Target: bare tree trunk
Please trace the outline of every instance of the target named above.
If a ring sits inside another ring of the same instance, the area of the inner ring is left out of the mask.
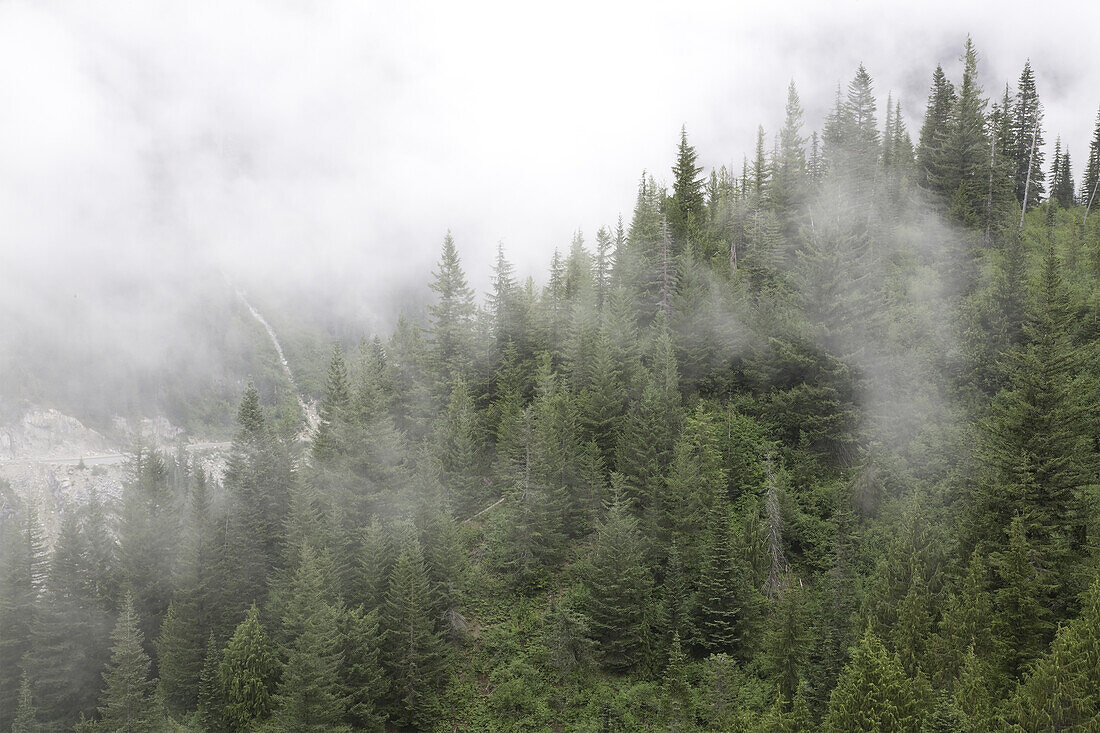
[[[1096,189],[1100,186],[1100,177],[1098,180],[1093,182],[1092,190],[1090,194],[1083,220],[1082,224],[1087,223],[1087,218],[1096,193]]]
[[[987,221],[985,235],[985,244],[989,246],[991,239],[992,201],[995,159],[996,131],[991,137],[991,151],[989,177],[987,199]]]
[[[763,587],[764,594],[769,598],[775,598],[782,588],[787,567],[782,544],[782,520],[780,512],[778,493],[774,473],[771,453],[765,457],[764,465],[767,477],[767,489],[765,507],[767,518],[767,529],[768,547],[771,560],[768,576]]]
[[[1037,141],[1037,136],[1039,129],[1038,122],[1033,135],[1033,140],[1028,161],[1028,169],[1025,181],[1025,187],[1020,223],[1021,230],[1024,225],[1024,221],[1029,193],[1030,180],[1034,153]]]

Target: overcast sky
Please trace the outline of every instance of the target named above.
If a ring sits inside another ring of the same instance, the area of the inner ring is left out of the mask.
[[[933,68],[940,62],[955,80],[966,33],[974,37],[986,94],[996,97],[1030,56],[1045,107],[1048,143],[1059,133],[1070,146],[1078,179],[1100,99],[1100,55],[1094,51],[1100,13],[1095,3],[919,2],[906,9],[887,2],[626,3],[262,2],[7,2],[0,4],[0,290],[26,293],[42,270],[70,274],[64,286],[78,289],[107,270],[118,277],[214,261],[234,278],[257,273],[273,285],[322,282],[355,296],[366,315],[386,309],[382,299],[409,276],[423,283],[446,229],[452,229],[471,277],[482,288],[498,240],[525,274],[541,274],[555,246],[565,247],[580,226],[590,241],[597,227],[628,216],[643,167],[667,183],[681,123],[707,166],[739,162],[752,149],[757,124],[774,133],[781,121],[787,83],[794,79],[807,109],[807,130],[819,129],[837,83],[846,84],[861,61],[875,79],[881,117],[888,91],[901,98],[910,131],[916,138]]]

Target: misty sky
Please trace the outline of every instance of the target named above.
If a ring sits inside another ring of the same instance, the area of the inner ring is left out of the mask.
[[[734,164],[753,148],[757,123],[772,134],[780,125],[787,83],[794,79],[807,109],[807,130],[819,129],[837,83],[846,84],[862,60],[875,80],[881,120],[888,91],[900,96],[914,140],[937,61],[957,80],[965,34],[975,37],[986,95],[997,96],[1029,56],[1037,73],[1049,144],[1059,132],[1070,147],[1078,181],[1100,98],[1100,56],[1093,51],[1100,13],[1095,4],[920,2],[905,10],[892,3],[734,3],[694,4],[515,3],[223,2],[8,2],[0,5],[0,218],[0,304],[25,298],[61,299],[68,293],[43,294],[46,286],[72,290],[74,299],[106,277],[112,297],[125,305],[127,279],[213,264],[235,277],[346,294],[367,319],[386,310],[385,301],[403,281],[425,282],[446,228],[453,231],[472,279],[483,291],[498,240],[525,274],[541,274],[555,246],[566,248],[577,226],[591,239],[597,227],[628,216],[643,167],[667,183],[680,125],[685,123],[705,165]]]

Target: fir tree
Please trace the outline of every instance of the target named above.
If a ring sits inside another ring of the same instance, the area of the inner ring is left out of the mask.
[[[868,628],[858,646],[850,664],[845,669],[832,693],[824,723],[825,730],[838,733],[890,731],[911,731],[915,733],[920,730],[921,719],[910,684],[896,659],[890,657],[874,633]]]
[[[940,65],[934,72],[923,124],[920,130],[917,151],[918,183],[925,187],[934,187],[934,181],[940,180],[944,174],[940,167],[941,160],[937,152],[940,140],[946,135],[951,113],[956,103],[956,94],[953,86],[947,78]]]
[[[756,592],[746,580],[746,570],[735,551],[732,526],[724,502],[720,502],[711,512],[706,543],[703,549],[703,563],[699,578],[695,611],[695,627],[699,636],[698,645],[709,653],[722,653],[742,655],[745,650],[744,644],[753,625],[759,601]]]
[[[444,239],[441,256],[430,287],[436,296],[436,302],[429,307],[434,365],[439,385],[449,385],[456,376],[463,374],[469,362],[474,314],[474,295],[467,282],[452,235],[448,232]]]
[[[385,658],[392,682],[391,695],[393,701],[391,719],[402,725],[424,726],[434,718],[437,692],[444,671],[445,649],[432,617],[431,586],[419,541],[413,533],[407,532],[391,574],[382,615]]]
[[[608,669],[622,671],[634,669],[645,661],[649,652],[649,600],[653,581],[644,560],[644,552],[637,522],[631,515],[625,499],[619,494],[609,509],[606,517],[596,529],[597,541],[584,576],[588,593],[585,609],[600,664]]]
[[[705,202],[703,193],[704,179],[699,176],[703,169],[696,165],[698,156],[694,147],[688,144],[685,125],[681,130],[681,136],[677,156],[677,161],[672,170],[674,178],[672,195],[667,204],[668,221],[675,252],[689,251],[701,234],[705,221]]]
[[[34,707],[30,683],[25,672],[22,676],[11,728],[12,733],[37,733],[42,729],[36,719],[37,709]]]
[[[154,694],[155,682],[149,678],[151,665],[150,659],[143,649],[144,639],[139,627],[132,598],[126,597],[116,627],[111,636],[113,642],[110,661],[104,674],[105,686],[101,698],[102,704],[99,708],[101,718],[97,726],[97,730],[132,733],[160,731],[164,726]]]
[[[224,651],[218,675],[224,690],[224,715],[232,730],[247,730],[267,719],[273,710],[275,693],[280,672],[280,664],[276,657],[267,633],[261,624],[257,607],[253,605],[236,629]]]
[[[1042,116],[1042,107],[1037,94],[1034,76],[1028,59],[1021,73],[1018,83],[1015,105],[1012,111],[1012,127],[1015,146],[1013,157],[1015,164],[1014,182],[1017,199],[1028,208],[1038,204],[1044,191],[1044,176],[1042,168],[1044,155],[1042,149],[1045,144],[1041,130]],[[1027,192],[1027,199],[1025,203],[1025,188]]]

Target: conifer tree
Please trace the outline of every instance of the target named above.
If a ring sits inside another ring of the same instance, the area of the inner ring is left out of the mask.
[[[934,182],[942,178],[943,174],[940,167],[940,159],[937,153],[939,142],[946,134],[951,114],[956,102],[955,90],[943,71],[942,66],[938,65],[933,75],[931,88],[923,122],[919,135],[917,150],[918,183],[922,186],[928,188],[934,187]]]
[[[115,630],[111,636],[113,642],[110,661],[103,675],[105,685],[101,698],[102,703],[99,709],[101,718],[97,726],[97,730],[122,733],[151,733],[162,730],[163,724],[158,704],[154,696],[155,681],[149,678],[151,665],[150,659],[143,649],[144,638],[139,628],[133,601],[129,596],[124,601]]]
[[[805,139],[802,135],[802,128],[804,121],[803,109],[793,81],[789,83],[784,124],[779,135],[779,156],[775,162],[773,180],[768,194],[772,204],[785,221],[790,221],[795,209],[800,206],[806,193],[806,162]],[[790,227],[784,227],[790,235]]]
[[[1049,590],[1042,573],[1033,560],[1034,552],[1023,517],[1016,515],[1008,529],[1008,548],[992,557],[992,561],[1001,585],[996,594],[996,611],[992,627],[998,654],[1003,670],[1010,678],[1019,675],[1027,664],[1034,659],[1050,637],[1052,627],[1050,610],[1045,603]]]
[[[49,558],[43,531],[32,502],[27,502],[25,506],[5,517],[0,517],[0,657],[5,663],[0,666],[0,730],[13,724],[11,718],[20,703],[20,691],[25,675],[20,668],[19,661],[31,650],[32,634],[37,624],[40,597],[45,584]],[[0,490],[7,485],[0,481]]]
[[[205,647],[205,655],[196,693],[197,703],[197,719],[203,730],[221,733],[229,729],[226,714],[226,687],[221,676],[221,666],[223,651],[218,645],[212,632]]]
[[[230,569],[222,578],[222,583],[232,585],[220,588],[222,613],[237,618],[253,603],[265,599],[268,581],[280,564],[284,551],[283,522],[289,508],[292,475],[289,462],[268,429],[255,387],[250,384],[243,397],[238,413],[239,428],[228,457],[224,482],[228,500],[226,530],[223,547],[224,559]]]
[[[288,731],[328,731],[344,717],[347,703],[339,675],[343,663],[339,622],[341,611],[334,603],[334,594],[328,586],[332,575],[331,559],[307,546],[302,548],[299,565],[294,575],[290,598],[283,620],[284,628],[290,637],[287,659],[282,671],[278,693],[273,700],[275,729]]]
[[[1018,515],[1029,542],[1033,542],[1040,577],[1053,594],[1042,602],[1059,620],[1065,618],[1071,598],[1081,590],[1075,585],[1073,568],[1085,540],[1086,511],[1081,492],[1097,471],[1097,454],[1088,447],[1089,414],[1097,399],[1093,386],[1081,379],[1086,353],[1073,341],[1074,317],[1057,254],[1050,245],[1044,261],[1035,300],[1025,326],[1026,344],[1011,355],[1009,384],[993,401],[990,417],[983,423],[983,444],[978,456],[986,467],[971,503],[971,530],[987,552],[1003,545],[1003,534]]]
[[[673,244],[673,251],[677,253],[691,250],[701,234],[705,223],[705,202],[703,193],[704,179],[699,176],[703,169],[696,165],[698,156],[694,147],[688,144],[685,125],[681,130],[681,136],[677,156],[677,161],[672,170],[674,178],[673,193],[667,204],[667,213],[670,232]]]
[[[695,611],[695,628],[699,636],[698,646],[707,652],[743,655],[748,634],[752,628],[760,601],[756,592],[746,580],[747,572],[735,550],[732,525],[723,500],[715,506],[709,519],[706,543],[703,549],[703,562],[698,584]]]
[[[977,79],[977,52],[968,36],[962,60],[964,64],[963,78],[947,124],[933,144],[932,163],[929,169],[929,183],[942,197],[953,217],[966,224],[977,225],[981,223],[981,215],[987,192],[987,176],[990,145],[986,134],[985,101]]]
[[[30,683],[25,672],[22,676],[11,728],[12,733],[38,733],[41,729],[36,719],[37,710],[34,706]]]
[[[452,235],[449,231],[445,237],[440,258],[430,286],[436,297],[436,302],[428,307],[431,320],[432,351],[438,385],[449,385],[455,377],[463,374],[468,365],[473,334],[472,328],[474,315],[474,295],[467,282]]]
[[[663,672],[662,689],[663,703],[660,719],[666,730],[673,731],[691,730],[694,714],[692,689],[687,677],[687,660],[681,645],[679,634],[675,632],[671,643],[668,662]]]
[[[222,686],[225,703],[224,716],[232,730],[248,730],[269,717],[274,707],[274,697],[280,672],[280,665],[266,631],[260,622],[258,609],[254,604],[237,627],[223,653],[218,675]]]
[[[1015,692],[1009,706],[1009,718],[1023,730],[1094,730],[1100,723],[1100,666],[1097,662],[1100,657],[1100,581],[1094,581],[1085,595],[1081,615],[1060,629],[1048,652],[1041,658]]]
[[[775,602],[764,640],[766,666],[772,677],[777,681],[781,696],[787,700],[793,700],[800,686],[809,650],[809,638],[807,634],[807,623],[804,592],[801,587],[788,584]]]
[[[597,527],[595,547],[585,572],[585,581],[588,593],[584,609],[597,650],[597,657],[604,668],[619,671],[631,670],[644,662],[649,654],[649,608],[652,580],[644,558],[644,550],[636,519],[631,514],[625,499],[617,494],[605,518]]]
[[[1089,155],[1086,164],[1083,181],[1081,187],[1081,198],[1088,208],[1095,204],[1096,189],[1100,180],[1100,111],[1098,111],[1096,123],[1092,139],[1090,143]]]
[[[824,723],[825,730],[837,733],[892,731],[917,733],[920,729],[921,719],[910,684],[896,659],[890,657],[874,633],[868,628],[858,646],[850,664],[845,669],[832,693]]]
[[[101,569],[91,565],[89,551],[92,541],[89,536],[90,529],[82,527],[78,511],[69,511],[63,517],[50,559],[48,576],[32,629],[31,646],[25,658],[26,670],[31,681],[41,721],[49,726],[68,728],[75,724],[82,713],[91,713],[95,706],[102,680],[102,672],[110,655],[110,600],[95,594],[93,578]]]
[[[1029,60],[1025,63],[1019,79],[1014,107],[1012,111],[1012,127],[1015,146],[1013,157],[1015,164],[1015,191],[1018,200],[1029,208],[1038,204],[1044,191],[1044,176],[1042,168],[1044,155],[1042,149],[1045,144],[1041,128],[1043,114],[1036,90],[1034,75]],[[1026,187],[1028,201],[1024,201]]]
[[[346,707],[345,722],[356,730],[380,730],[385,720],[381,706],[389,687],[389,681],[385,675],[381,658],[381,635],[378,609],[366,613],[360,608],[344,609],[338,621],[340,630],[341,662],[339,673],[341,692]]]
[[[431,587],[419,540],[411,529],[405,532],[401,550],[391,573],[382,616],[385,659],[392,683],[391,694],[392,698],[391,719],[398,724],[421,727],[433,720],[437,693],[444,669],[445,649],[432,617]]]

